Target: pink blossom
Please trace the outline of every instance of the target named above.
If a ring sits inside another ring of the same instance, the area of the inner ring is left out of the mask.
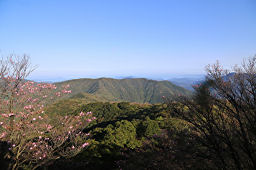
[[[9,113],[8,115],[9,117],[14,116],[14,113]]]
[[[90,112],[87,112],[87,116],[88,115],[92,114],[91,110]]]
[[[1,109],[0,126],[5,131],[0,133],[0,140],[9,141],[10,146],[13,146],[10,149],[13,155],[17,154],[17,150],[16,147],[24,150],[19,159],[28,155],[29,159],[33,160],[36,164],[39,159],[46,159],[47,156],[51,157],[53,150],[55,151],[59,143],[65,141],[70,138],[67,142],[73,143],[76,137],[85,135],[80,131],[89,122],[97,118],[91,116],[92,112],[80,112],[78,116],[62,116],[58,117],[58,121],[54,122],[54,127],[49,124],[49,119],[45,113],[44,115],[44,110],[45,106],[51,99],[71,93],[72,91],[68,89],[69,85],[64,86],[63,89],[58,91],[52,90],[57,88],[54,84],[42,83],[36,83],[29,81],[24,81],[19,85],[18,90],[14,92],[14,96],[15,100],[13,104],[13,111],[7,112],[8,106],[12,104],[10,99],[1,98]],[[10,138],[11,130],[9,122],[11,116],[16,116],[12,122],[13,124],[13,129],[18,134],[12,136],[14,139]],[[10,76],[2,77],[8,79],[8,86],[12,89],[15,82],[15,74],[14,79]],[[78,147],[75,145],[71,145],[71,148],[76,152],[89,145],[87,142]],[[20,142],[20,135],[28,142],[22,146]],[[38,134],[37,138],[30,139],[31,134]],[[63,148],[63,152],[70,151],[66,148]],[[62,133],[56,133],[59,129],[56,128],[58,127]],[[48,135],[49,133],[50,138],[47,138],[44,134]],[[89,116],[85,118],[81,116]],[[46,145],[51,142],[51,145]],[[67,154],[73,154],[68,152]]]
[[[83,148],[89,145],[90,144],[86,142],[86,144],[85,142],[82,146]]]
[[[3,117],[10,117],[6,114],[2,114]]]
[[[5,137],[7,133],[5,132],[3,132],[0,136],[0,138],[4,138]]]
[[[83,116],[85,115],[84,112],[79,112],[81,113],[78,115]]]

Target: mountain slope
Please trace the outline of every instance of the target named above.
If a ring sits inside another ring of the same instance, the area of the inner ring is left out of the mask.
[[[87,96],[88,100],[94,97],[94,100],[111,101],[124,101],[142,103],[157,103],[162,102],[162,96],[171,97],[175,95],[190,95],[191,92],[181,87],[175,85],[168,81],[157,81],[140,78],[132,79],[119,79],[103,78],[98,79],[77,79],[56,83],[58,85],[64,85],[68,84],[71,86],[72,94],[68,97],[75,98],[86,98]]]

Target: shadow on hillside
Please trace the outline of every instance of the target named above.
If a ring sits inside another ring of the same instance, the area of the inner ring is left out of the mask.
[[[124,156],[123,156],[112,151],[113,152],[102,154],[101,157],[93,156],[94,155],[87,156],[83,155],[83,152],[78,155],[74,158],[70,159],[66,159],[58,160],[53,164],[48,167],[47,168],[47,169],[52,170],[97,170],[115,170],[119,169],[118,166],[117,161],[125,159],[124,158]],[[114,150],[118,151],[122,150],[122,148],[116,145],[113,144],[110,146],[107,147],[115,148]],[[102,150],[104,147],[106,146],[102,146]]]
[[[0,142],[0,169],[8,169],[8,166],[9,160],[5,158],[6,153],[8,153],[8,144],[5,142]]]

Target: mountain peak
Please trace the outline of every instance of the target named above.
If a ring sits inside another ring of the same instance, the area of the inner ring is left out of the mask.
[[[143,78],[119,79],[108,78],[102,77],[104,78],[92,79],[86,79],[88,78],[70,80],[58,83],[55,83],[60,85],[65,84],[70,84],[71,89],[72,93],[69,97],[75,98],[77,97],[82,99],[84,95],[90,101],[90,96],[94,96],[93,99],[97,99],[105,101],[122,101],[142,103],[158,103],[162,102],[162,96],[173,98],[174,96],[181,95],[190,95],[191,92],[181,87],[175,85],[168,81],[162,81],[150,80]]]

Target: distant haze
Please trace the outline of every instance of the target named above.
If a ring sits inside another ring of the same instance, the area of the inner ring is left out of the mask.
[[[206,76],[203,74],[172,74],[166,75],[162,74],[164,75],[145,75],[137,76],[121,75],[117,76],[113,75],[107,75],[105,76],[101,75],[96,76],[98,75],[71,75],[53,76],[47,76],[43,75],[39,76],[30,76],[27,78],[34,81],[43,82],[59,82],[73,79],[88,78],[106,78],[123,79],[142,78],[150,79],[155,80],[171,80],[169,81],[176,80],[182,80],[186,79],[195,81],[199,80],[199,81],[203,79]]]

